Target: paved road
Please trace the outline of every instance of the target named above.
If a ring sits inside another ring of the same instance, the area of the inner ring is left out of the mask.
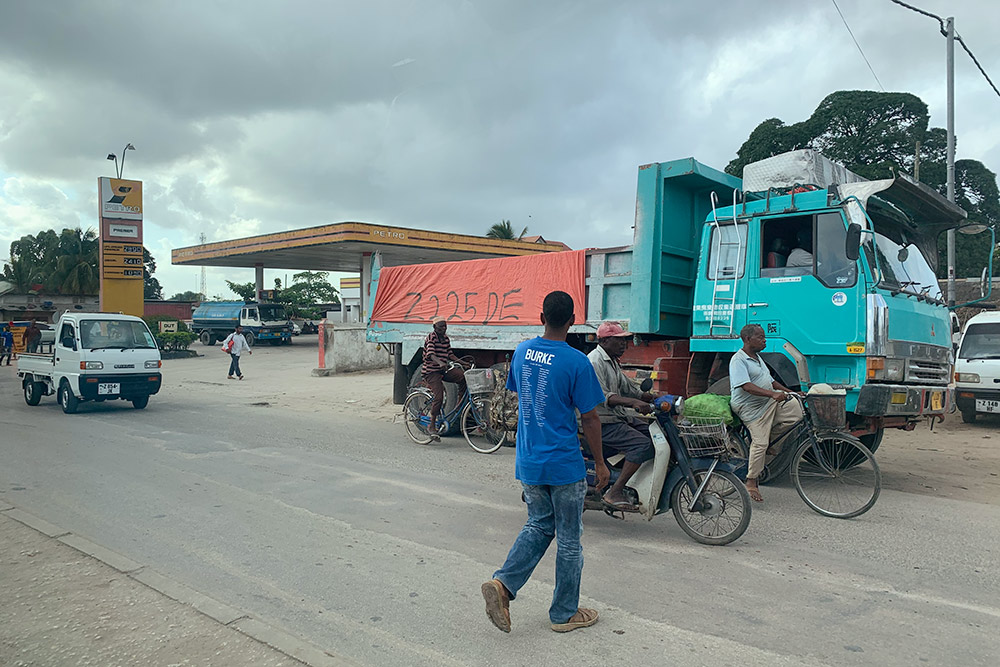
[[[998,507],[888,492],[865,518],[847,522],[824,519],[809,511],[790,488],[770,488],[745,537],[729,548],[702,547],[683,535],[671,516],[617,521],[595,513],[586,514],[584,600],[602,611],[602,622],[593,628],[559,637],[546,628],[554,561],[549,555],[513,607],[514,633],[500,634],[486,621],[478,588],[500,563],[525,516],[512,477],[512,450],[479,456],[455,438],[423,449],[406,441],[402,426],[357,417],[332,405],[323,413],[294,413],[248,405],[223,382],[154,398],[142,413],[123,403],[89,406],[74,416],[63,415],[50,397],[34,409],[25,405],[9,368],[0,377],[0,494],[13,504],[340,655],[375,665],[535,665],[539,662],[649,664],[685,660],[685,664],[994,665],[1000,646],[1000,578],[995,564],[1000,515]]]

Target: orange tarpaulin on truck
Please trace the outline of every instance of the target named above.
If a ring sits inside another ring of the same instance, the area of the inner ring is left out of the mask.
[[[474,260],[381,268],[371,320],[387,322],[432,322],[439,319],[458,324],[521,325],[538,325],[544,297],[555,289],[565,291],[573,298],[577,322],[585,321],[585,250],[505,258]]]

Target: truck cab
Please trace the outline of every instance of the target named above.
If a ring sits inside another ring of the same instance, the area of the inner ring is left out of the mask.
[[[38,404],[41,397],[55,394],[64,412],[73,414],[82,401],[128,400],[138,409],[145,408],[151,395],[158,393],[161,386],[161,358],[155,339],[142,319],[130,315],[103,313],[72,314],[66,313],[55,325],[56,336],[52,352],[47,354],[19,354],[17,374],[21,380],[26,403],[33,406]]]
[[[242,326],[248,343],[252,346],[259,341],[266,341],[273,345],[291,344],[292,329],[285,308],[282,304],[234,301],[235,302],[204,302],[193,312],[191,330],[197,334],[204,345],[213,345],[233,332],[237,325]]]
[[[884,181],[812,182],[807,186],[792,182],[765,181],[766,190],[737,193],[742,202],[715,209],[704,221],[696,285],[691,347],[694,353],[723,355],[726,359],[743,345],[738,334],[745,324],[760,324],[769,340],[763,356],[783,385],[804,388],[820,381],[846,390],[851,429],[876,448],[884,427],[912,428],[919,418],[953,411],[953,393],[949,387],[952,360],[951,319],[934,272],[937,233],[964,220],[965,212],[924,186],[901,175]],[[804,158],[821,164],[820,173],[833,170],[817,154]]]
[[[1000,414],[1000,312],[983,312],[974,316],[968,321],[962,334],[955,366],[956,400],[964,422],[973,423],[980,414]]]

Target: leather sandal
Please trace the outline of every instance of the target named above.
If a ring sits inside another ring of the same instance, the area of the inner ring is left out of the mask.
[[[553,631],[562,633],[571,631],[580,628],[592,626],[598,621],[599,615],[597,610],[581,607],[569,620],[564,623],[558,624],[554,623],[550,626]]]

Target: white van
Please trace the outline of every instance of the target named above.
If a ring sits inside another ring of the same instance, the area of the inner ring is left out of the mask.
[[[1000,414],[1000,312],[984,312],[972,317],[966,324],[955,364],[956,402],[965,423],[974,423],[979,413],[989,413]]]

